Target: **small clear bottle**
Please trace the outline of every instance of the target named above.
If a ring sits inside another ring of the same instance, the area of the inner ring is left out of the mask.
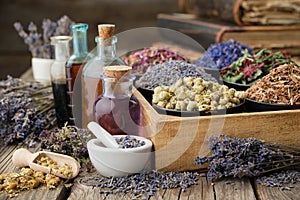
[[[58,127],[63,127],[66,122],[70,123],[69,118],[71,111],[68,107],[69,98],[67,94],[67,87],[65,69],[65,65],[66,61],[70,56],[69,42],[73,38],[69,36],[53,36],[55,37],[51,37],[51,45],[54,45],[55,49],[54,48],[55,54],[55,59],[52,65],[51,66],[51,80],[55,106],[57,122]]]
[[[67,92],[69,96],[69,101],[68,105],[72,112],[70,116],[70,121],[75,124],[74,112],[76,112],[76,120],[76,124],[81,124],[81,115],[78,115],[77,113],[81,111],[81,86],[80,88],[81,80],[80,81],[81,74],[82,66],[84,66],[91,57],[88,51],[88,43],[87,36],[88,24],[84,23],[77,23],[79,24],[74,24],[69,27],[72,31],[72,35],[73,53],[69,58],[66,63],[66,72],[67,88]],[[74,89],[76,89],[76,96],[74,99],[73,92]],[[74,108],[74,105],[77,105],[78,108]],[[80,76],[77,77],[78,73]],[[75,82],[76,79],[76,84]]]
[[[136,76],[131,75],[131,67],[127,66],[109,66],[104,68],[103,83],[103,92],[95,101],[93,110],[94,116],[94,120],[107,130],[110,134],[115,135],[125,134],[130,135],[137,135],[139,134],[141,119],[141,107],[139,102],[137,98],[132,95],[133,82]]]
[[[99,24],[98,29],[99,35],[94,38],[97,44],[97,51],[95,56],[87,62],[83,69],[82,76],[82,127],[86,127],[88,123],[93,120],[93,105],[95,100],[102,92],[102,84],[101,77],[103,74],[103,70],[105,66],[116,65],[125,65],[123,60],[116,56],[116,48],[117,38],[114,34],[115,29],[115,25],[111,24]]]

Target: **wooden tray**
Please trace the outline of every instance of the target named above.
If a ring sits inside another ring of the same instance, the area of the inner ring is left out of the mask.
[[[300,146],[300,110],[271,111],[267,112],[260,112],[244,113],[221,115],[208,116],[186,117],[187,118],[173,116],[161,115],[157,113],[154,109],[136,89],[134,93],[139,100],[143,107],[145,128],[141,134],[148,137],[153,141],[155,150],[155,163],[156,169],[163,171],[171,171],[193,170],[201,168],[193,163],[196,156],[205,156],[208,152],[206,139],[211,135],[223,133],[232,137],[254,137],[268,142],[296,146]]]

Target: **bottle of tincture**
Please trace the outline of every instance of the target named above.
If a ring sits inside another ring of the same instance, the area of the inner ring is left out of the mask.
[[[141,107],[139,102],[136,97],[132,95],[132,91],[133,83],[135,76],[131,74],[131,67],[127,66],[109,66],[104,68],[104,74],[102,79],[103,83],[103,92],[96,100],[94,104],[94,120],[98,123],[110,133],[114,135],[124,134],[131,135],[138,135],[139,132],[141,119],[140,120],[141,112]]]
[[[83,69],[82,76],[82,127],[86,127],[89,122],[93,120],[93,107],[95,100],[102,92],[102,84],[101,77],[103,74],[103,70],[105,66],[115,65],[125,65],[123,60],[116,56],[116,48],[117,38],[118,37],[114,36],[115,26],[114,24],[101,24],[97,26],[99,35],[94,38],[97,44],[97,49],[96,56],[89,60]]]
[[[77,76],[79,74],[81,74],[82,67],[85,65],[90,58],[90,55],[88,51],[88,43],[87,36],[88,24],[82,23],[74,24],[69,27],[72,31],[72,35],[73,53],[69,58],[66,63],[66,69],[67,91],[69,98],[68,107],[72,112],[70,116],[70,120],[69,121],[73,124],[75,124],[75,120],[74,115],[78,118],[76,120],[76,124],[81,125],[81,81],[80,79],[81,75]],[[74,90],[76,90],[76,96],[74,96]]]
[[[67,94],[67,89],[65,69],[65,65],[67,58],[69,58],[70,54],[69,47],[69,43],[72,38],[73,37],[67,36],[53,36],[55,37],[51,37],[51,45],[54,45],[55,56],[55,60],[51,66],[51,77],[52,87],[55,105],[55,107],[57,122],[58,127],[63,127],[66,122],[70,125],[69,117],[71,113],[71,111],[68,107],[69,98]]]

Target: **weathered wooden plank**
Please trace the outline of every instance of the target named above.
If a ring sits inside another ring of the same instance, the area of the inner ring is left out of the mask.
[[[197,183],[197,185],[195,185],[189,188],[188,187],[186,191],[181,191],[179,200],[214,200],[214,196],[213,185],[212,187],[211,182],[208,181],[206,177],[199,177],[199,179]]]
[[[149,200],[161,200],[165,199],[163,198],[167,190],[163,189],[161,189],[157,191],[154,195],[149,198]]]
[[[69,195],[68,200],[87,199],[85,200],[99,199],[99,200],[103,199],[107,199],[107,195],[105,194],[100,193],[100,191],[95,185],[99,182],[92,177],[98,176],[98,175],[95,169],[89,173],[87,172],[81,172],[77,178],[75,179]]]
[[[254,200],[256,199],[254,191],[250,182],[250,180],[245,178],[246,179],[228,179],[217,181],[213,184],[215,195],[215,199],[218,200],[236,200],[234,199],[243,200]]]
[[[268,187],[258,184],[255,181],[255,186],[258,198],[258,199],[263,200],[267,200],[271,199],[273,200],[294,199],[292,200],[300,199],[300,182],[299,182],[295,184],[289,184],[295,187],[290,189],[292,190],[283,190],[279,188],[274,188]]]

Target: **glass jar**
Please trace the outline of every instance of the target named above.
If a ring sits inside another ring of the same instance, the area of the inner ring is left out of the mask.
[[[138,135],[140,127],[141,119],[141,107],[139,102],[137,98],[132,95],[132,91],[133,83],[135,76],[130,74],[131,70],[131,67],[125,66],[109,66],[105,67],[103,79],[103,92],[95,101],[93,110],[94,116],[94,120],[107,130],[110,134],[115,135],[125,134],[130,135]]]
[[[82,23],[78,23],[80,24],[76,24],[69,26],[72,31],[73,41],[72,39],[73,49],[73,54],[71,55],[66,63],[66,72],[67,88],[67,92],[69,96],[69,100],[68,104],[69,108],[72,112],[69,120],[75,125],[74,111],[75,113],[81,112],[81,88],[80,86],[81,82],[80,78],[75,82],[77,75],[81,74],[82,66],[87,63],[87,62],[91,57],[88,51],[88,43],[87,36],[88,24]],[[81,115],[76,114],[77,118],[76,120],[76,124],[81,124]],[[73,90],[76,89],[77,93],[76,97],[73,97]],[[74,106],[75,105],[79,108],[75,108]]]
[[[51,45],[54,45],[55,56],[55,60],[51,66],[51,80],[54,99],[57,122],[58,127],[63,127],[65,123],[71,124],[70,120],[69,122],[69,117],[71,113],[71,111],[68,106],[67,107],[69,101],[69,97],[67,94],[67,88],[65,68],[65,64],[70,55],[69,50],[69,43],[72,38],[73,37],[67,36],[53,36],[55,37],[51,37]]]
[[[98,26],[99,36],[95,37],[95,40],[97,44],[97,51],[96,56],[89,60],[83,69],[82,76],[82,127],[86,127],[88,123],[93,120],[93,105],[96,99],[103,91],[101,78],[103,74],[103,70],[105,66],[116,65],[125,65],[123,60],[116,56],[116,49],[117,37],[113,35],[115,26],[110,24],[102,24]],[[102,34],[104,32],[107,34]]]

